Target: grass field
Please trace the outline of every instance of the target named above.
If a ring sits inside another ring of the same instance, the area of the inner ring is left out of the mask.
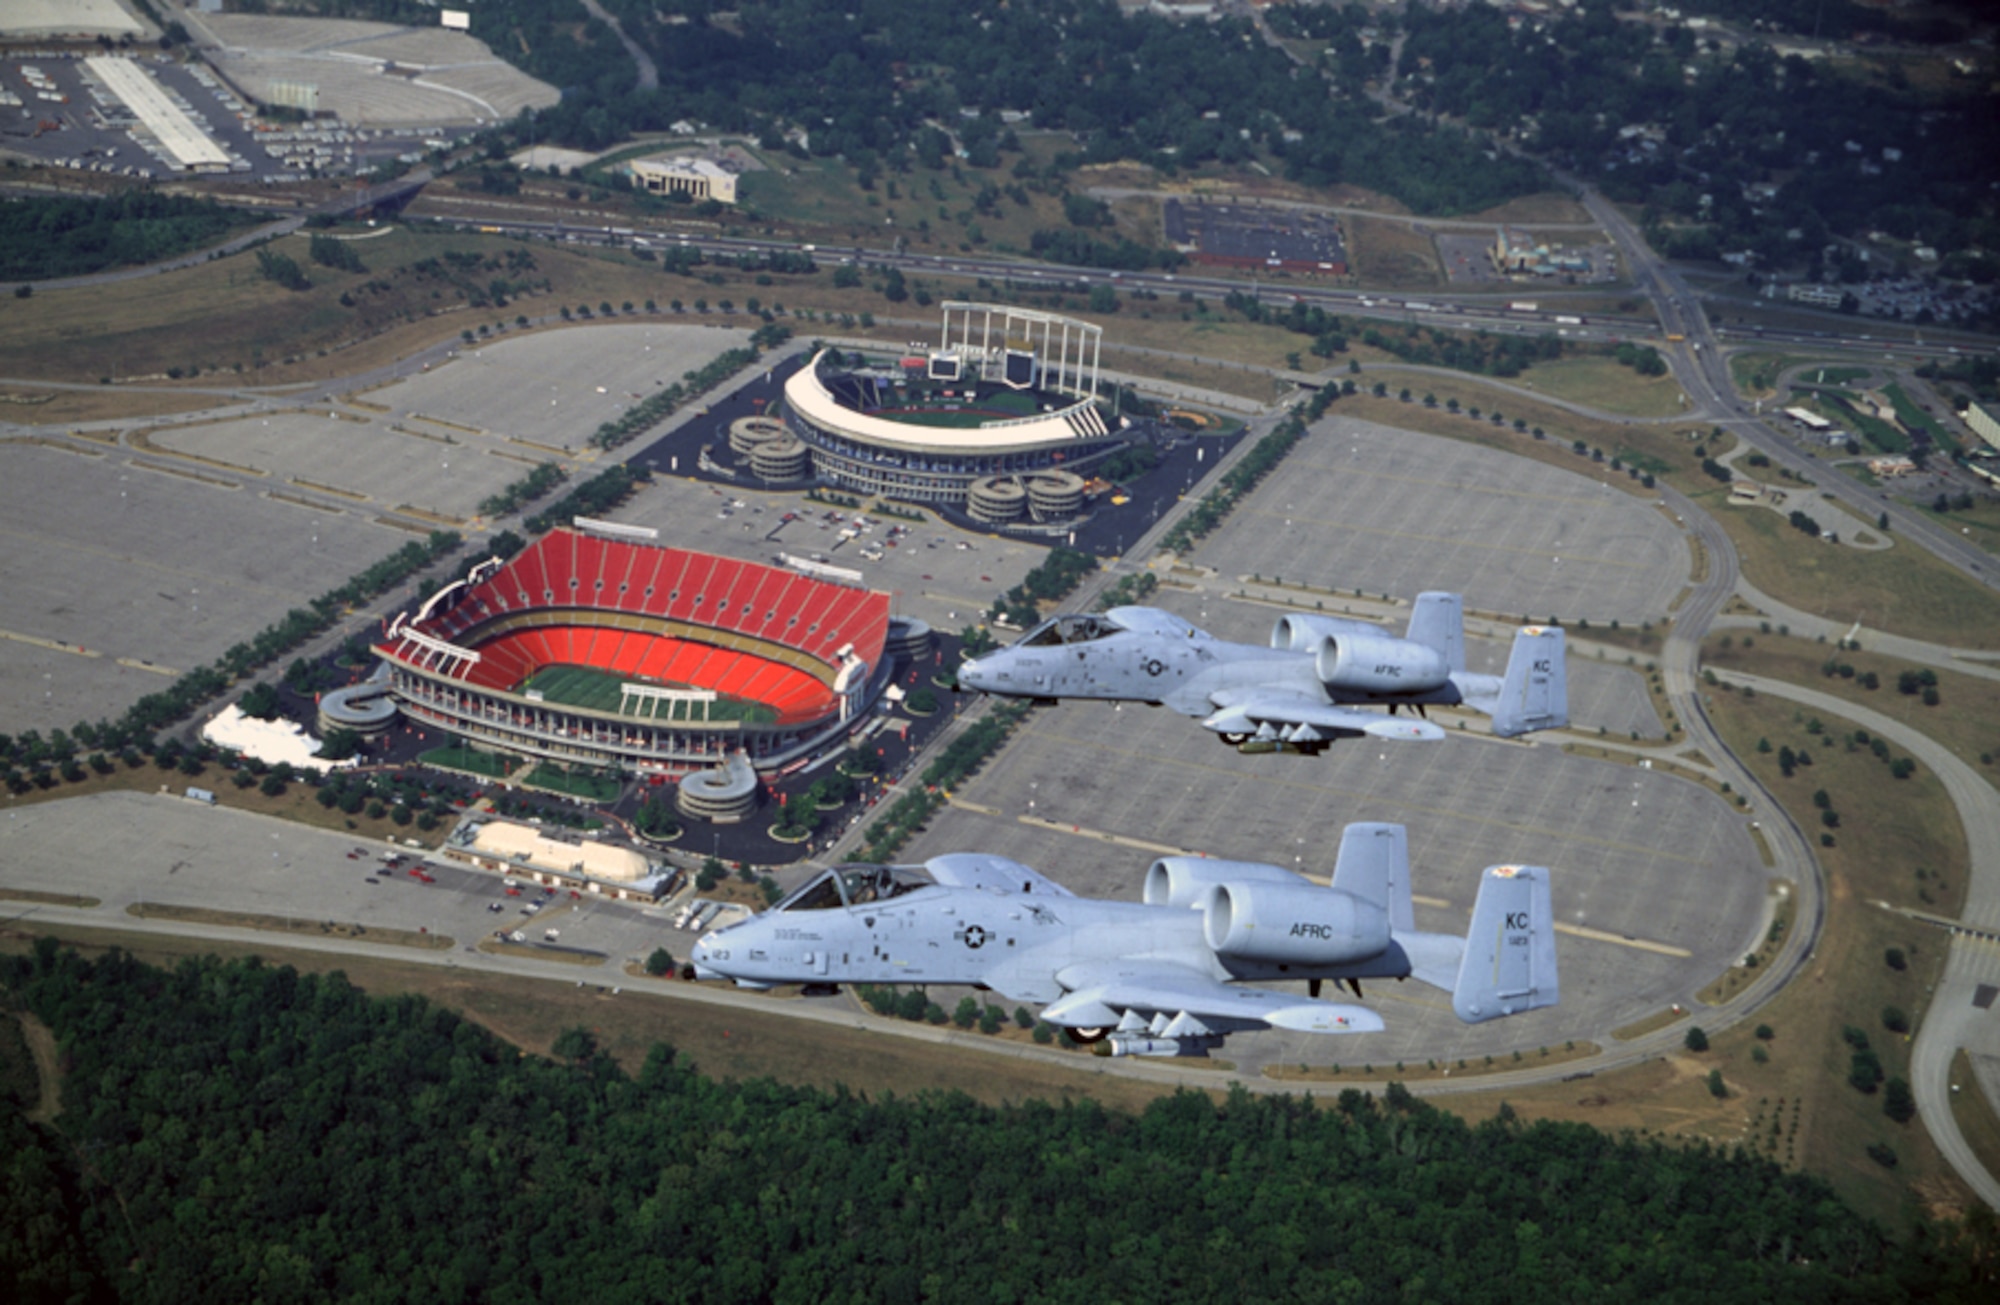
[[[1984,1093],[1973,1088],[1972,1068],[1966,1052],[1962,1048],[1955,1053],[1951,1064],[1949,1081],[1954,1089],[1951,1094],[1952,1113],[1967,1144],[1989,1173],[2000,1173],[2000,1120]]]
[[[1731,354],[1729,360],[1730,373],[1737,389],[1748,397],[1765,397],[1775,394],[1779,377],[1793,367],[1806,362],[1804,358],[1776,353],[1750,351]]]
[[[1815,843],[1831,832],[1835,846],[1815,848],[1828,880],[1827,929],[1809,964],[1761,1016],[1777,1033],[1764,1066],[1749,1058],[1754,1024],[1717,1038],[1714,1052],[1725,1060],[1725,1076],[1744,1093],[1803,1102],[1796,1146],[1798,1164],[1826,1175],[1857,1206],[1888,1224],[1900,1223],[1910,1187],[1956,1186],[1919,1123],[1896,1124],[1881,1113],[1880,1093],[1862,1094],[1846,1082],[1849,1054],[1840,1032],[1848,1024],[1865,1030],[1888,1075],[1908,1077],[1908,1039],[1885,1028],[1881,1012],[1892,1005],[1906,1013],[1914,1028],[1946,951],[1943,936],[1875,903],[1953,914],[1961,908],[1969,866],[1962,828],[1943,786],[1921,765],[1908,780],[1891,779],[1887,763],[1849,740],[1856,727],[1838,718],[1824,718],[1813,732],[1814,714],[1776,698],[1717,692],[1709,697],[1709,713],[1732,751],[1766,784]],[[1787,778],[1780,771],[1777,748],[1809,751],[1814,761]],[[1894,1172],[1885,1170],[1864,1153],[1870,1141],[1890,1145],[1902,1161]],[[1813,796],[1824,790],[1839,828],[1827,831]],[[1901,948],[1910,961],[1902,972],[1883,963],[1888,947]],[[1758,740],[1768,740],[1773,751],[1759,752]]]
[[[1356,279],[1368,286],[1395,290],[1428,289],[1443,285],[1444,277],[1436,247],[1430,236],[1421,234],[1405,223],[1353,216],[1346,222],[1350,266]]]
[[[180,394],[112,388],[68,389],[40,388],[25,384],[11,387],[0,396],[0,419],[23,424],[48,425],[151,417],[212,407],[218,402],[217,394]]]
[[[1829,882],[1828,921],[1816,953],[1792,984],[1753,1019],[1711,1036],[1709,1052],[1676,1054],[1589,1080],[1452,1098],[1450,1108],[1475,1118],[1493,1114],[1504,1100],[1524,1119],[1560,1119],[1756,1151],[1791,1169],[1809,1170],[1833,1183],[1843,1197],[1891,1229],[1901,1230],[1917,1206],[1950,1213],[1970,1197],[1938,1155],[1919,1121],[1896,1124],[1881,1113],[1881,1091],[1863,1095],[1848,1084],[1848,1049],[1840,1034],[1844,1024],[1863,1028],[1888,1075],[1907,1077],[1907,1041],[1882,1026],[1881,1011],[1894,1005],[1916,1021],[1944,957],[1942,934],[1872,904],[1876,900],[1949,913],[1962,898],[1966,854],[1959,825],[1940,783],[1925,769],[1900,782],[1866,749],[1848,753],[1840,739],[1854,727],[1828,718],[1817,735],[1806,732],[1810,716],[1777,699],[1716,692],[1709,699],[1709,712],[1732,749],[1767,782],[1815,843],[1822,826],[1811,794],[1824,788],[1842,820],[1832,848],[1815,847]],[[1778,745],[1810,750],[1815,763],[1784,779],[1775,761]],[[1892,1146],[1900,1163],[1891,1171],[1865,1154],[1872,1141]],[[1711,1069],[1720,1069],[1730,1096],[1716,1100],[1704,1081]],[[1905,951],[1909,968],[1897,972],[1883,963],[1887,947]],[[1717,1015],[1698,1009],[1686,1023],[1713,1026]],[[1773,752],[1758,753],[1757,739],[1769,738]],[[1773,1030],[1769,1041],[1754,1036],[1760,1024]]]
[[[460,746],[445,746],[423,753],[418,759],[419,763],[495,778],[504,777],[511,768],[510,760],[497,754]]]
[[[1913,434],[1921,432],[1931,440],[1934,446],[1948,453],[1957,451],[1957,441],[1942,424],[1936,420],[1905,392],[1901,385],[1892,383],[1882,387],[1882,394],[1890,399],[1900,423]]]
[[[573,772],[559,765],[544,763],[537,766],[523,781],[526,786],[562,793],[600,804],[614,801],[622,788],[622,784],[617,778],[591,770]]]
[[[311,265],[312,289],[288,291],[260,276],[254,254],[242,254],[135,280],[37,294],[24,309],[0,316],[0,373],[91,384],[108,377],[168,384],[176,368],[191,386],[243,383],[273,385],[357,373],[482,324],[494,330],[522,315],[553,314],[560,305],[647,298],[655,289],[635,284],[635,269],[645,266],[625,255],[594,254],[496,236],[398,226],[360,246],[369,270],[357,275]],[[535,286],[504,306],[471,307],[471,291],[484,292],[496,275]],[[511,270],[486,267],[447,275],[447,253],[520,264]],[[275,246],[306,267],[305,240],[287,238]]]
[[[1647,378],[1605,356],[1583,356],[1537,363],[1518,381],[1560,398],[1623,416],[1642,417],[1671,416],[1686,407],[1685,394],[1671,375]]]
[[[625,679],[583,666],[546,667],[521,685],[522,690],[541,692],[548,701],[618,715]],[[775,722],[777,713],[765,705],[728,697],[718,697],[704,708],[684,700],[672,701],[670,710],[660,710],[657,715],[641,709],[635,701],[633,710],[623,713],[629,717],[681,722],[694,721],[743,721],[755,724]]]
[[[1977,540],[1989,551],[2000,547],[2000,504],[1981,497],[1968,508],[1952,508],[1944,513],[1936,511],[1934,505],[1923,508],[1927,514],[1941,525]]]
[[[1924,550],[1907,545],[1867,552],[1808,540],[1774,512],[1730,510],[1723,502],[1728,491],[1710,488],[1695,495],[1730,535],[1739,555],[1744,575],[1759,589],[1794,607],[1842,622],[1856,621],[1907,636],[1957,646],[1992,646],[1994,630],[2000,630],[2000,596],[1970,580]]]
[[[2000,764],[1983,758],[2000,758],[2000,681],[1924,666],[1864,649],[1850,651],[1798,637],[1738,634],[1709,636],[1701,649],[1704,664],[1796,683],[1861,704],[1917,730],[1948,748],[1960,759],[2000,785]],[[1902,694],[1897,686],[1901,673],[1931,668],[1938,680],[1939,704],[1926,707],[1920,696]],[[1854,667],[1855,676],[1825,675],[1822,668],[1829,663]],[[1859,677],[1872,671],[1879,677],[1880,687],[1872,690],[1862,687]]]

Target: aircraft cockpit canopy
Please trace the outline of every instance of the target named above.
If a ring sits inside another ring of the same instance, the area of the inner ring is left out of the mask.
[[[1083,614],[1052,617],[1024,635],[1014,646],[1021,647],[1049,647],[1087,643],[1124,632],[1125,627],[1103,615]]]
[[[934,886],[933,881],[918,871],[909,868],[861,864],[848,864],[829,869],[802,886],[771,909],[775,912],[839,909],[884,901],[922,888]]]

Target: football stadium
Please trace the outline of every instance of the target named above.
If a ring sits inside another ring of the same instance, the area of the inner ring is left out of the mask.
[[[1089,322],[1026,309],[952,301],[943,305],[942,341],[936,349],[881,357],[827,348],[785,383],[785,422],[808,451],[816,478],[864,494],[959,508],[985,524],[1060,522],[1081,512],[1088,468],[1125,446],[1124,422],[1107,416],[1099,401],[1101,328]]]
[[[579,521],[576,528],[557,528],[502,565],[495,559],[432,596],[414,617],[399,614],[375,649],[389,667],[389,690],[406,715],[486,747],[549,760],[673,776],[717,765],[740,750],[758,770],[776,769],[840,740],[867,712],[891,674],[892,637],[888,595],[768,566],[656,545],[645,529]]]

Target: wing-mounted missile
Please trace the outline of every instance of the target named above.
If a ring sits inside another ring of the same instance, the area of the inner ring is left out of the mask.
[[[1312,749],[1332,739],[1362,735],[1400,741],[1436,741],[1446,737],[1441,727],[1415,718],[1316,702],[1300,695],[1251,691],[1240,695],[1228,693],[1212,695],[1221,700],[1220,709],[1200,722],[1227,742],[1239,745],[1252,741],[1289,743]]]

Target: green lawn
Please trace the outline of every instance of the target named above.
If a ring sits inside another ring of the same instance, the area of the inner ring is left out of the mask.
[[[539,691],[548,702],[616,715],[620,713],[624,678],[581,666],[557,666],[543,669],[523,684],[522,691]],[[682,700],[659,706],[634,700],[624,716],[664,722],[739,721],[755,724],[775,722],[777,714],[766,705],[727,697],[719,697],[708,704],[705,717],[698,705]],[[694,686],[674,685],[665,687],[685,688]]]
[[[1957,442],[1949,432],[1909,397],[1899,384],[1892,383],[1882,388],[1882,393],[1891,400],[1899,420],[1910,433],[1924,432],[1938,449],[1948,454],[1957,451]]]
[[[467,747],[454,745],[433,749],[420,755],[418,761],[423,764],[497,778],[506,776],[510,767],[510,760],[500,755]]]
[[[1900,544],[1887,550],[1867,552],[1808,539],[1775,513],[1725,508],[1726,490],[1714,489],[1695,495],[1730,535],[1738,551],[1744,574],[1758,588],[1791,605],[1840,622],[1861,621],[1876,628],[1956,646],[1989,646],[1993,629],[2000,629],[2000,597],[1913,544]]]
[[[571,795],[596,803],[610,802],[617,797],[621,787],[620,781],[614,777],[591,771],[570,772],[557,765],[545,763],[537,766],[524,781],[527,786]]]
[[[1639,417],[1671,416],[1684,409],[1684,393],[1671,375],[1648,378],[1606,356],[1582,356],[1537,363],[1520,377],[1521,383],[1556,397],[1620,415]]]

